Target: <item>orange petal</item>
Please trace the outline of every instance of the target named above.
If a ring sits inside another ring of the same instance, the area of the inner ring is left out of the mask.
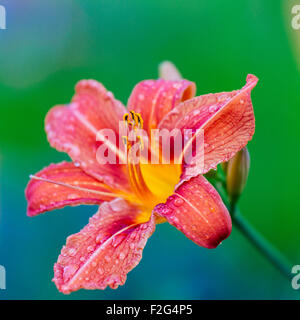
[[[87,289],[104,289],[108,286],[114,289],[125,283],[127,273],[130,271],[138,264],[142,257],[142,252],[147,240],[154,231],[155,225],[153,216],[148,222],[137,224],[140,212],[136,207],[130,206],[124,199],[116,199],[110,202],[106,202],[101,205],[98,212],[90,219],[89,224],[78,233],[68,237],[66,245],[63,248],[57,262],[54,267],[54,278],[53,280],[60,291],[66,294],[82,288]]]
[[[112,93],[108,92],[101,84],[93,80],[83,80],[78,83],[76,87],[76,93],[71,104],[64,106],[58,106],[51,109],[46,118],[46,130],[50,144],[58,150],[68,153],[74,162],[77,162],[85,172],[113,187],[119,189],[129,189],[126,169],[124,165],[116,164],[99,164],[96,157],[97,149],[105,142],[101,141],[96,141],[97,132],[101,129],[112,129],[116,134],[116,141],[110,145],[111,151],[119,157],[118,135],[119,121],[121,121],[126,109],[121,103],[113,97]]]
[[[158,80],[146,80],[137,84],[133,90],[128,102],[128,109],[141,114],[144,122],[144,129],[149,130],[157,127],[158,124],[165,115],[177,105],[181,102],[191,98],[195,95],[196,88],[194,83],[186,80],[170,81],[160,79]]]
[[[166,203],[157,205],[154,209],[155,213],[165,218],[173,225],[181,231],[190,239],[199,245],[208,248],[215,248],[225,239],[230,235],[232,226],[230,216],[218,193],[208,181],[200,175],[188,181],[184,182],[176,189],[174,194],[167,199]]]
[[[88,175],[81,169],[72,163],[63,162],[58,164],[52,164],[36,174],[35,179],[30,180],[25,192],[28,203],[28,207],[27,212],[28,216],[34,216],[47,211],[62,208],[68,205],[73,206],[83,204],[99,204],[106,200],[110,200],[115,197],[105,185],[94,178]],[[55,183],[49,183],[49,181],[57,182]],[[39,181],[38,178],[44,179]]]
[[[208,172],[210,169],[215,168],[217,164],[229,160],[237,152],[244,147],[253,136],[255,128],[255,121],[250,93],[257,83],[258,79],[252,75],[248,75],[247,79],[247,83],[241,90],[200,96],[182,103],[173,109],[162,121],[159,125],[160,130],[164,128],[171,130],[177,128],[182,130],[187,129],[191,129],[195,131],[200,128],[204,130],[204,161],[201,161],[197,156],[188,164],[189,174],[185,171],[182,177],[184,179]],[[198,157],[203,157],[203,155],[200,151]],[[199,162],[202,166],[196,166]]]

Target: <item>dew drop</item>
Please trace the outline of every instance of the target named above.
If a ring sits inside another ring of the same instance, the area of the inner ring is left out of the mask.
[[[173,213],[173,209],[167,206],[165,206],[161,208],[159,212],[160,213],[164,216],[165,215],[171,215]]]
[[[118,212],[122,210],[122,205],[121,207],[120,203],[118,199],[115,200],[110,202],[110,206],[113,211]]]
[[[125,256],[125,255],[122,251],[119,256],[120,260],[124,260]]]
[[[68,251],[68,254],[71,256],[75,256],[76,254],[76,249],[72,248]]]
[[[114,96],[112,92],[108,91],[106,94],[108,98],[114,98]]]
[[[102,235],[101,234],[97,236],[95,240],[96,243],[99,244],[102,242]]]
[[[98,268],[97,272],[101,275],[102,273],[103,275],[103,269],[102,268]]]
[[[65,267],[63,271],[63,275],[65,279],[68,279],[73,276],[78,269],[78,266],[76,265],[72,265]]]
[[[183,205],[184,201],[180,198],[176,198],[174,201],[174,205],[178,207],[182,205]]]
[[[113,247],[117,247],[124,239],[125,238],[120,235],[118,236],[114,238],[113,237],[112,245]]]
[[[68,200],[72,200],[78,198],[77,194],[68,194],[67,198]]]
[[[88,246],[87,249],[88,252],[92,252],[94,249],[94,247],[92,246]]]
[[[208,110],[211,114],[212,113],[216,111],[217,111],[218,107],[217,105],[212,105],[214,106],[210,106]]]

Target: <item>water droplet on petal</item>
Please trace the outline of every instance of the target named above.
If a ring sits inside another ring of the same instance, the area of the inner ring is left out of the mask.
[[[75,256],[76,254],[76,249],[72,248],[68,251],[68,254],[71,256]]]
[[[87,249],[88,252],[90,252],[94,251],[94,247],[92,246],[88,246]]]
[[[173,213],[173,209],[168,206],[164,205],[160,210],[159,213],[160,213],[164,216],[165,215],[171,215]]]
[[[108,91],[106,94],[108,98],[112,99],[113,97],[114,99],[114,96],[112,92]]]
[[[117,200],[114,200],[110,202],[110,206],[113,211],[118,212],[122,210],[123,209],[121,205],[120,206],[120,202],[119,199],[115,199]]]
[[[103,237],[101,234],[97,236],[95,240],[96,243],[99,244],[102,242]]]
[[[183,205],[184,201],[180,198],[176,198],[174,201],[174,205],[178,207],[182,205]]]
[[[214,106],[210,106],[208,110],[210,113],[213,113],[217,111],[218,107],[217,105],[212,105]]]
[[[125,256],[125,255],[122,251],[119,256],[120,260],[124,260]]]
[[[72,265],[65,267],[63,271],[63,276],[65,280],[69,280],[75,273],[78,269],[78,266],[76,265]]]
[[[68,194],[67,198],[68,200],[72,200],[78,198],[78,195],[76,194]]]
[[[98,268],[97,272],[100,274],[104,274],[102,273],[104,272],[102,268]]]

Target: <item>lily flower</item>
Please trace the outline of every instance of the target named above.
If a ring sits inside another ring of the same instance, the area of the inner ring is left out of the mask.
[[[230,216],[218,193],[203,175],[220,163],[227,161],[246,145],[254,134],[255,122],[250,94],[258,79],[252,75],[248,75],[246,85],[239,90],[199,96],[195,97],[196,88],[194,83],[186,80],[148,80],[137,83],[129,99],[127,108],[119,101],[99,82],[92,80],[82,80],[76,85],[75,94],[70,104],[57,106],[51,109],[46,117],[45,126],[48,139],[52,147],[69,155],[73,162],[53,163],[32,177],[26,189],[28,204],[27,214],[31,217],[55,209],[83,204],[100,206],[97,212],[89,222],[79,233],[69,236],[54,267],[54,281],[59,291],[66,294],[79,289],[104,289],[108,286],[114,289],[125,283],[127,275],[141,260],[143,248],[155,229],[156,224],[168,222],[182,232],[196,244],[208,248],[215,248],[230,235],[232,226]],[[106,143],[119,159],[122,155],[120,142],[96,141],[97,133],[104,128],[112,129],[118,138],[119,121],[127,120],[129,125],[139,123],[148,133],[152,129],[183,130],[187,128],[192,129],[194,133],[199,129],[204,129],[204,164],[198,167],[197,162],[177,164],[155,164],[129,163],[101,164],[97,161],[97,151],[100,146]]]

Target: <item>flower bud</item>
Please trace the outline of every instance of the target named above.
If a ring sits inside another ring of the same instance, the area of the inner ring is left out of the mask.
[[[221,163],[221,165],[222,169],[226,176],[227,173],[228,163],[229,162],[225,162]]]
[[[247,181],[250,164],[250,158],[249,153],[247,147],[245,147],[236,154],[233,158],[228,161],[227,174],[227,178],[226,182],[227,192],[231,201],[232,202],[236,202],[242,193],[244,188]]]
[[[182,77],[180,73],[173,63],[168,61],[163,61],[159,66],[159,77],[165,80],[171,80],[173,81],[182,79]]]

